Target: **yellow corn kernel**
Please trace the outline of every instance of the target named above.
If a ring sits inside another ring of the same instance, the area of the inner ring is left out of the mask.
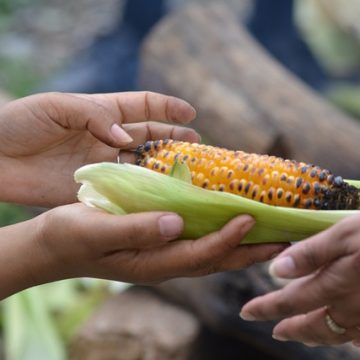
[[[168,175],[176,159],[187,164],[192,175],[192,184],[211,190],[225,191],[245,197],[271,205],[312,209],[325,209],[329,210],[340,209],[360,209],[360,190],[348,184],[339,176],[335,177],[330,171],[319,167],[301,162],[286,160],[273,156],[253,154],[200,144],[183,142],[171,140],[148,141],[137,149],[137,164],[142,166]]]

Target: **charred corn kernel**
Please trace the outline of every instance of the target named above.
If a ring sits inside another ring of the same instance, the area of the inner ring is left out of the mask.
[[[137,164],[162,173],[169,174],[176,159],[180,162],[185,162],[191,171],[193,184],[211,190],[225,191],[268,204],[286,207],[296,207],[308,209],[339,210],[360,209],[360,190],[348,184],[339,176],[335,177],[330,171],[319,167],[301,162],[286,160],[273,156],[253,154],[200,144],[183,142],[171,140],[160,140],[158,141],[150,141],[138,147],[137,152]]]

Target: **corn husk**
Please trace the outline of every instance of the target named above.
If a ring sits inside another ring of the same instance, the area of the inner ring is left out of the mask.
[[[265,243],[298,241],[327,228],[345,217],[360,213],[360,211],[329,211],[297,209],[271,206],[228,193],[206,190],[175,177],[168,176],[137,166],[129,164],[99,163],[85,166],[75,171],[75,180],[82,184],[78,196],[79,200],[88,205],[102,209],[114,214],[136,213],[146,211],[169,211],[177,213],[184,219],[185,229],[181,238],[188,239],[196,239],[221,228],[231,219],[240,214],[251,214],[256,220],[256,225],[246,237],[242,243]],[[183,173],[183,168],[172,173]],[[360,182],[353,182],[353,184],[360,187]]]

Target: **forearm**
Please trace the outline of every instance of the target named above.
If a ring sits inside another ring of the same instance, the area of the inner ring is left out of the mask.
[[[47,265],[47,258],[39,245],[38,237],[39,235],[39,228],[37,218],[14,225],[0,228],[0,300],[5,298],[10,295],[30,287],[46,281],[48,276]]]

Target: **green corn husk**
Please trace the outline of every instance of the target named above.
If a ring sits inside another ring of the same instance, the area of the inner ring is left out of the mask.
[[[271,206],[228,193],[206,190],[174,177],[167,176],[141,167],[129,164],[99,163],[82,167],[75,172],[75,180],[83,184],[78,195],[79,200],[90,206],[94,206],[115,214],[133,213],[147,211],[169,211],[177,213],[184,219],[185,229],[181,238],[188,239],[196,239],[219,229],[231,219],[240,214],[251,214],[256,220],[256,224],[242,243],[265,243],[297,241],[323,230],[345,217],[356,214],[360,214],[360,211],[330,211],[297,209]],[[360,182],[352,181],[353,185],[360,187]]]

